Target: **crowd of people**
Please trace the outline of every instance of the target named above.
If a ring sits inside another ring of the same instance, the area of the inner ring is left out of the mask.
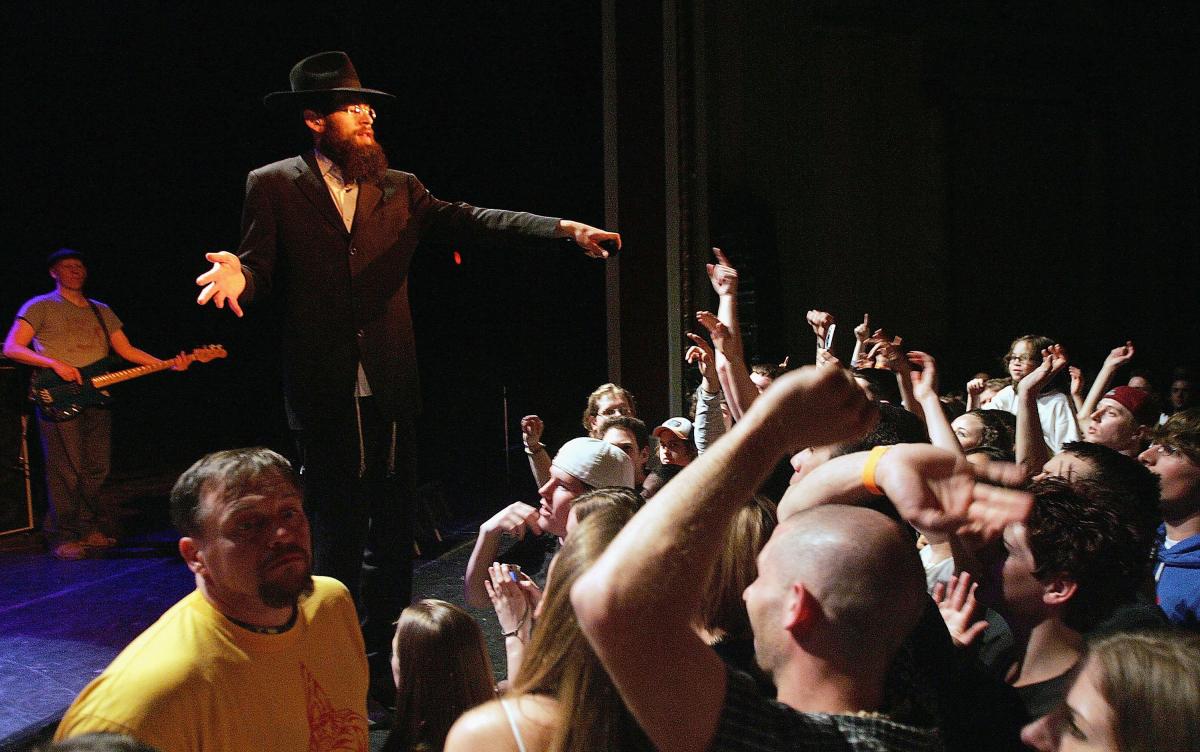
[[[387,750],[505,751],[660,750],[1200,750],[1200,418],[1189,370],[1175,373],[1165,402],[1145,373],[1120,374],[1136,355],[1132,341],[1115,347],[1089,384],[1060,341],[1034,334],[1011,341],[1000,380],[981,373],[958,395],[941,392],[936,359],[862,320],[845,362],[831,349],[834,316],[813,309],[814,364],[747,363],[738,320],[738,272],[720,250],[707,269],[719,306],[699,313],[684,358],[698,368],[699,383],[689,415],[639,416],[635,396],[617,384],[603,384],[588,395],[578,436],[552,449],[539,416],[525,416],[520,430],[541,503],[510,502],[483,521],[464,573],[463,605],[494,608],[507,665],[491,666],[482,626],[459,603],[407,597],[409,528],[386,507],[412,480],[397,452],[411,428],[399,409],[414,397],[411,374],[388,360],[411,334],[403,292],[363,276],[315,301],[285,292],[298,339],[361,313],[349,301],[374,301],[395,320],[363,329],[329,372],[315,373],[302,342],[289,340],[289,410],[299,432],[305,483],[284,457],[266,448],[231,449],[204,456],[180,477],[171,494],[172,517],[197,588],[130,644],[76,699],[57,730],[59,750],[367,750],[369,696],[392,707]],[[616,235],[571,222],[436,202],[412,176],[340,152],[328,133],[347,128],[351,142],[369,144],[381,92],[362,88],[343,54],[325,53],[293,69],[291,100],[301,105],[317,151],[251,173],[243,255],[213,254],[200,299],[235,309],[269,290],[275,264],[320,288],[322,246],[348,242],[352,270],[368,255],[459,231],[573,238],[596,256]],[[420,228],[382,213],[424,212]],[[308,216],[327,192],[335,198],[324,218]],[[375,237],[390,222],[405,226],[401,239]],[[34,336],[17,324],[21,347]]]
[[[494,608],[505,645],[506,666],[491,666],[482,626],[461,605],[425,598],[403,609],[391,641],[394,710],[387,750],[1026,749],[1186,750],[1200,747],[1200,410],[1192,402],[1190,373],[1177,371],[1166,401],[1140,371],[1115,384],[1135,350],[1132,342],[1114,348],[1087,389],[1061,343],[1037,336],[1019,336],[1007,350],[1005,384],[979,375],[958,396],[939,391],[936,359],[862,323],[848,366],[825,347],[832,315],[811,311],[817,364],[788,371],[786,364],[746,364],[737,334],[735,269],[721,253],[708,271],[722,306],[696,316],[709,337],[694,336],[685,357],[698,366],[700,382],[689,416],[669,416],[649,431],[633,394],[615,384],[603,384],[586,399],[580,435],[550,453],[537,415],[520,421],[531,472],[540,484],[540,504],[510,503],[483,522],[465,572],[463,605]],[[207,455],[180,478],[172,495],[172,511],[198,588],[138,639],[78,698],[59,727],[60,739],[118,733],[164,750],[260,747],[268,726],[272,748],[366,749],[368,666],[353,600],[341,582],[309,574],[311,551],[299,484],[286,459],[266,449],[246,449]]]

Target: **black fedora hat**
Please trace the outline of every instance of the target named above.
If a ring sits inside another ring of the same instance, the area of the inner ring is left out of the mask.
[[[396,97],[386,92],[362,87],[356,71],[347,54],[340,51],[328,51],[309,56],[297,63],[291,70],[289,77],[291,90],[274,92],[264,96],[264,104],[269,107],[307,105],[327,100],[331,95],[340,93],[360,95],[373,104],[391,103]]]

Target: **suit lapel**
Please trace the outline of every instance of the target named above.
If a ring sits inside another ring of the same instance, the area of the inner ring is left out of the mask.
[[[358,188],[358,193],[353,225],[353,232],[357,232],[362,223],[368,219],[379,203],[382,193],[379,187],[372,183],[360,182]]]
[[[322,217],[342,233],[347,234],[344,222],[335,205],[317,165],[313,155],[309,152],[297,160],[295,181],[299,189],[314,206]]]

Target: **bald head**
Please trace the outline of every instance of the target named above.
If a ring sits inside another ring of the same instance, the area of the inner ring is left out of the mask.
[[[895,522],[872,510],[839,505],[824,505],[796,514],[778,527],[764,552],[764,562],[775,568],[784,581],[800,582],[819,604],[832,641],[843,648],[850,659],[863,660],[873,657],[889,661],[918,620],[927,598],[923,572],[913,543]]]

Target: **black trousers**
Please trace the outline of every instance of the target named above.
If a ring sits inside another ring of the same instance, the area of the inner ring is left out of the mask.
[[[380,414],[372,397],[357,398],[357,412],[352,408],[343,415],[327,416],[319,428],[297,432],[305,505],[312,531],[315,574],[333,577],[344,583],[355,597],[372,678],[386,678],[391,683],[390,654],[394,624],[412,596],[413,502],[415,495],[415,447],[412,420],[387,420]]]

